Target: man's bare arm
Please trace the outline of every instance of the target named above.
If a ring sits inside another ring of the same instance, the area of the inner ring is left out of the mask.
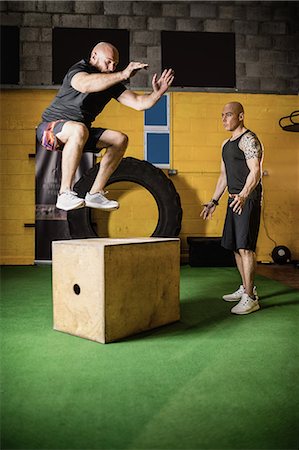
[[[202,210],[200,215],[204,220],[210,218],[212,218],[212,216],[215,210],[219,200],[223,194],[227,186],[227,180],[225,166],[222,158],[221,162],[221,166],[220,173],[212,199],[210,202],[204,205],[204,209]]]
[[[148,94],[139,94],[129,90],[124,91],[118,98],[119,102],[124,105],[140,111],[146,110],[150,108],[157,103],[157,102],[168,89],[170,86],[174,78],[174,74],[172,69],[165,69],[159,78],[158,78],[157,74],[154,75],[152,81],[152,92]]]
[[[130,62],[128,66],[122,71],[109,73],[97,73],[89,74],[85,72],[81,72],[77,73],[72,77],[71,84],[74,89],[80,92],[85,93],[90,93],[103,91],[118,83],[123,82],[127,80],[133,76],[140,70],[148,67],[148,64],[143,63],[139,62]]]
[[[239,144],[240,149],[244,152],[244,154],[249,171],[245,184],[242,190],[237,194],[229,194],[233,200],[230,205],[234,212],[241,214],[246,201],[249,196],[253,191],[258,184],[261,178],[262,165],[263,153],[263,149],[261,143],[253,133],[247,133],[241,140]]]

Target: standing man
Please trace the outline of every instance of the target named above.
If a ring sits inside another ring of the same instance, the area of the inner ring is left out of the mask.
[[[230,102],[223,107],[222,118],[224,128],[232,133],[232,137],[224,142],[222,148],[222,157],[220,175],[211,201],[205,205],[201,213],[203,219],[211,218],[222,195],[227,187],[229,195],[227,211],[221,244],[225,248],[234,251],[236,263],[243,283],[234,293],[222,296],[225,301],[240,301],[230,311],[235,314],[246,314],[256,311],[260,308],[256,288],[253,283],[256,269],[256,257],[255,252],[260,222],[262,191],[261,179],[263,152],[262,145],[256,135],[244,126],[244,108],[239,102]]]
[[[147,69],[149,65],[139,62],[130,62],[124,70],[116,72],[119,56],[118,50],[110,43],[100,42],[93,48],[89,60],[83,59],[70,68],[56,97],[42,115],[43,122],[37,127],[37,137],[41,145],[50,150],[62,150],[62,171],[61,184],[56,207],[68,211],[86,206],[106,210],[113,210],[119,207],[118,202],[106,199],[104,189],[108,180],[119,164],[124,154],[128,144],[128,137],[121,132],[102,128],[91,128],[91,124],[109,101],[113,98],[122,104],[140,111],[151,108],[168,89],[174,79],[174,73],[172,69],[164,70],[161,76],[154,75],[152,81],[152,93],[141,95],[126,89],[123,83],[132,77],[141,69]],[[101,161],[99,172],[90,191],[85,198],[78,198],[77,194],[72,191],[73,180],[83,151],[98,153],[103,149],[107,149]]]

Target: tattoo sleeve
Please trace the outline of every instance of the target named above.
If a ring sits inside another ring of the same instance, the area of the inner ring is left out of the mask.
[[[241,139],[239,143],[239,148],[244,152],[245,158],[246,159],[256,158],[261,159],[263,151],[262,146],[259,140],[255,134],[251,132],[250,133],[246,133]]]

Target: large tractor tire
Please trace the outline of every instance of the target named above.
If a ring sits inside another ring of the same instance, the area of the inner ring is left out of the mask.
[[[179,235],[181,229],[182,213],[180,198],[171,180],[166,176],[162,170],[154,166],[149,162],[140,160],[132,157],[127,157],[122,159],[120,164],[108,181],[107,186],[114,183],[126,181],[135,183],[147,189],[153,195],[158,207],[158,222],[152,236],[159,237],[175,237]],[[73,239],[82,238],[98,237],[92,225],[90,208],[83,208],[67,212],[70,234]],[[101,163],[98,163],[90,170],[78,180],[74,187],[74,191],[77,192],[80,197],[84,198],[86,194],[90,189],[95,179]]]

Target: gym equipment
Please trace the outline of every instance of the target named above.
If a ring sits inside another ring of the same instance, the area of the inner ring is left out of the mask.
[[[298,118],[296,122],[295,119],[295,117],[299,117],[299,110],[294,110],[289,116],[285,116],[280,119],[279,122],[280,127],[285,131],[295,132],[299,132],[299,120]]]
[[[108,239],[85,239],[58,241],[52,243],[52,264],[54,329],[105,344],[131,335],[180,320],[179,293],[180,267],[180,240],[176,238],[150,238]]]
[[[273,250],[271,255],[274,262],[281,265],[291,261],[291,252],[288,247],[284,246],[275,246]]]
[[[35,171],[35,203],[36,207],[35,216],[35,261],[44,261],[51,260],[51,243],[53,240],[70,239],[69,226],[67,220],[67,215],[65,211],[60,210],[55,207],[61,179],[61,159],[62,153],[58,151],[49,151],[40,145],[36,138]],[[79,180],[82,175],[94,165],[94,155],[91,153],[83,153],[79,167],[76,173],[75,181]]]
[[[234,253],[226,249],[221,246],[221,237],[187,237],[187,242],[189,245],[189,262],[190,266],[195,267],[216,267],[231,266],[235,266],[235,262]]]
[[[35,261],[44,261],[51,260],[51,242],[56,240],[99,237],[92,224],[92,215],[90,207],[67,212],[55,208],[61,177],[61,152],[49,152],[36,142],[36,186],[35,255]],[[182,211],[179,195],[176,190],[172,181],[165,175],[163,171],[146,161],[142,161],[131,157],[124,158],[108,181],[107,185],[122,181],[130,181],[144,187],[153,195],[158,207],[158,222],[152,236],[159,237],[177,237],[181,229]],[[99,169],[100,163],[94,165],[94,155],[90,153],[83,153],[81,162],[76,177],[74,189],[78,194],[84,196],[89,191]]]
[[[159,213],[157,226],[152,234],[153,237],[175,237],[179,235],[181,229],[182,213],[180,198],[176,190],[172,181],[165,175],[163,171],[146,161],[142,161],[132,157],[127,157],[122,159],[120,164],[108,181],[107,186],[111,184],[123,181],[129,181],[140,185],[147,189],[153,196],[157,204]],[[67,216],[71,238],[75,239],[97,237],[97,233],[93,228],[91,218],[91,211],[88,207],[76,210],[68,211]],[[78,193],[79,197],[84,198],[86,194],[90,189],[95,179],[101,163],[98,163],[81,178],[74,186],[74,191]]]

